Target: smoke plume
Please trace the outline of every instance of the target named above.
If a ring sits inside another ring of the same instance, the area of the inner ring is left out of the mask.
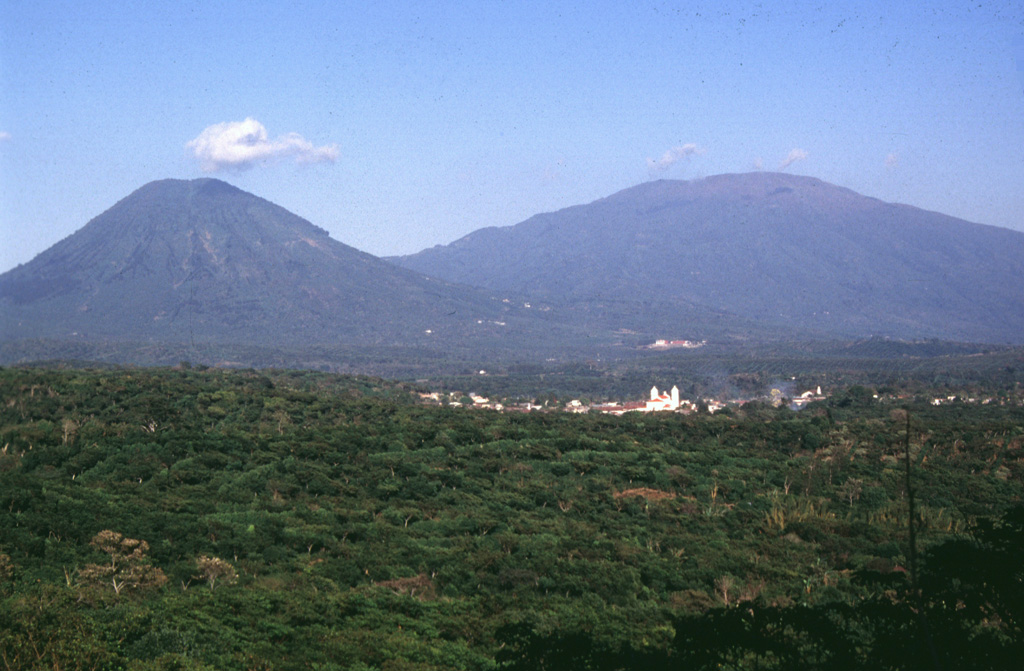
[[[703,151],[695,144],[690,143],[683,145],[674,147],[666,151],[660,159],[647,158],[648,172],[652,175],[662,174],[679,161],[693,154],[701,153]]]
[[[795,162],[808,158],[808,152],[799,148],[793,148],[779,166],[778,170],[783,170]]]

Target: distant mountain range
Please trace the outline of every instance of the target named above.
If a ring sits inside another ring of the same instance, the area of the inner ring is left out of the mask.
[[[905,206],[888,204],[809,178],[767,173],[645,183],[590,204],[536,216],[514,227],[482,229],[453,243],[387,262],[333,240],[325,231],[271,203],[215,179],[163,180],[145,185],[36,258],[0,276],[0,362],[79,351],[82,344],[101,343],[106,360],[116,360],[119,343],[170,345],[168,357],[204,345],[219,352],[286,349],[327,352],[333,347],[356,353],[404,351],[403,356],[452,356],[481,361],[494,354],[535,359],[556,352],[581,358],[624,346],[631,349],[656,337],[735,342],[874,336],[1024,343],[1024,234],[963,221]]]
[[[851,336],[925,337],[984,342],[1024,342],[1024,233],[964,221],[904,205],[888,204],[812,178],[776,173],[750,173],[718,176],[692,181],[655,181],[630,188],[595,202],[537,216],[511,227],[481,229],[450,244],[390,260],[403,267],[446,280],[529,294],[548,300],[615,306],[624,326],[648,329],[661,323],[683,336],[702,337],[703,324],[693,321],[683,334],[674,317],[701,308],[755,320],[762,328],[793,328],[812,334]],[[631,313],[620,308],[623,301],[645,308]]]

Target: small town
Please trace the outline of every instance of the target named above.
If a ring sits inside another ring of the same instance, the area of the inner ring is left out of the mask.
[[[746,397],[686,399],[681,398],[678,387],[674,385],[668,392],[660,391],[657,386],[652,387],[646,399],[634,401],[612,402],[587,402],[576,398],[560,403],[496,400],[472,392],[464,393],[460,391],[442,392],[420,392],[419,397],[424,404],[492,410],[505,413],[560,412],[579,414],[595,413],[619,416],[630,413],[672,412],[685,415],[701,412],[712,414],[730,408],[740,408],[751,402],[766,403],[775,407],[787,406],[793,410],[800,410],[812,403],[825,400],[830,396],[820,386],[791,397],[775,388],[762,395]],[[932,406],[951,405],[956,403],[987,405],[1000,400],[992,397],[980,397],[969,395],[932,396],[927,402]],[[878,401],[905,401],[909,399],[906,395],[884,397],[874,393],[873,398]]]
[[[564,412],[576,414],[597,413],[619,416],[628,413],[672,412],[682,414],[689,414],[704,410],[711,414],[730,407],[740,407],[752,401],[766,402],[776,407],[787,405],[793,409],[800,409],[812,402],[823,400],[827,397],[819,386],[814,390],[808,390],[790,399],[778,389],[772,389],[767,395],[750,398],[737,398],[723,399],[707,398],[696,401],[681,398],[678,386],[674,385],[669,392],[660,391],[657,386],[652,387],[646,399],[637,401],[589,403],[575,398],[560,404],[540,403],[523,401],[515,402],[496,401],[472,392],[464,394],[460,392],[421,392],[419,396],[422,402],[429,404],[492,410],[509,413],[540,412]]]

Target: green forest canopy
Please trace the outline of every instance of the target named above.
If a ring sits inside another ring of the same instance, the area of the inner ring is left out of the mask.
[[[155,369],[58,371],[0,368],[0,668],[379,669],[602,668],[772,668],[835,666],[841,660],[851,668],[905,668],[907,660],[955,659],[960,668],[985,668],[1020,653],[1020,612],[999,600],[1022,589],[1020,562],[999,563],[1020,551],[1024,530],[1011,510],[1022,501],[1024,409],[1011,404],[933,406],[908,401],[918,544],[925,553],[922,603],[909,580],[906,485],[901,458],[907,437],[904,410],[855,389],[797,413],[758,404],[726,416],[517,414],[421,406],[407,385],[317,373]],[[923,638],[914,611],[931,613],[935,633]],[[951,580],[957,557],[974,557],[970,570]],[[955,655],[983,646],[989,657]],[[948,646],[929,654],[929,640]]]

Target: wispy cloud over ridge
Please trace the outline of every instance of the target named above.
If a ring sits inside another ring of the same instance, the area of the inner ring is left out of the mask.
[[[668,150],[659,159],[647,158],[648,171],[653,175],[664,173],[666,171],[679,161],[693,154],[703,153],[703,150],[693,143],[688,143],[683,145],[674,147]]]
[[[247,118],[243,121],[218,123],[208,127],[186,145],[200,162],[201,169],[205,172],[214,172],[224,170],[245,170],[261,163],[285,159],[293,159],[298,163],[310,163],[333,162],[340,155],[336,144],[317,147],[297,133],[290,133],[271,140],[265,127],[254,118]]]
[[[783,170],[795,162],[806,159],[809,155],[807,151],[799,148],[793,148],[779,166],[777,170]]]

